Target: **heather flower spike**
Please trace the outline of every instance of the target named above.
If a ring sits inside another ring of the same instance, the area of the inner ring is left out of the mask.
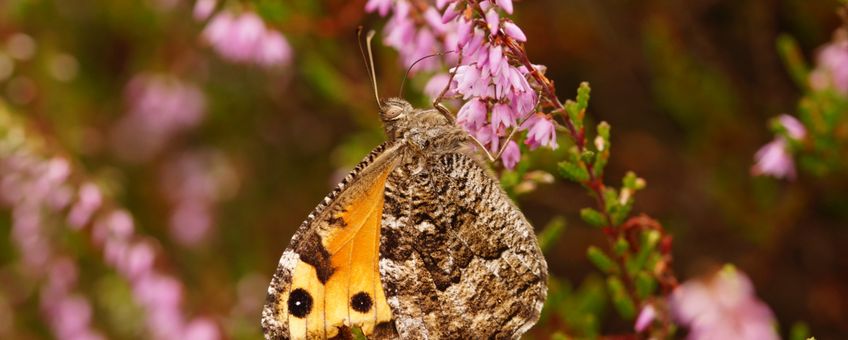
[[[398,50],[402,62],[408,67],[420,60],[416,70],[436,71],[450,65],[448,78],[438,72],[428,84],[426,92],[438,102],[442,96],[461,99],[464,103],[457,112],[456,121],[478,142],[491,159],[507,154],[511,158],[502,162],[508,168],[513,168],[519,158],[518,143],[508,143],[511,138],[525,135],[525,144],[535,148],[541,146],[557,148],[554,130],[555,123],[550,118],[534,119],[532,124],[523,124],[535,111],[539,98],[530,78],[533,68],[525,67],[521,56],[524,52],[516,46],[526,41],[526,36],[507,16],[513,12],[512,0],[472,2],[440,0],[433,6],[412,6],[410,2],[369,0],[365,10],[390,16],[384,32],[384,42]],[[420,61],[422,57],[446,51],[457,51],[456,56],[446,55],[441,64],[433,60]],[[442,92],[433,89],[438,84],[445,84]]]
[[[112,202],[105,204],[106,198],[102,191],[94,182],[85,180],[86,175],[77,169],[64,156],[49,156],[39,147],[46,144],[39,135],[33,134],[19,124],[0,105],[0,120],[9,125],[9,129],[0,129],[0,143],[7,146],[12,137],[7,131],[18,131],[21,145],[0,151],[0,204],[11,211],[11,235],[28,275],[35,279],[44,281],[37,294],[45,320],[54,337],[62,339],[105,339],[95,327],[93,308],[90,301],[76,289],[79,270],[75,261],[62,254],[54,236],[66,233],[77,235],[101,256],[101,262],[114,271],[119,279],[126,281],[131,297],[141,310],[146,330],[145,336],[152,339],[186,339],[202,335],[204,339],[214,340],[222,337],[216,325],[204,317],[189,317],[183,310],[184,285],[175,277],[157,269],[154,263],[165,258],[165,253],[157,250],[155,239],[138,233],[132,216]],[[68,230],[63,230],[57,221],[68,221]],[[174,104],[160,103],[151,107],[160,107]]]

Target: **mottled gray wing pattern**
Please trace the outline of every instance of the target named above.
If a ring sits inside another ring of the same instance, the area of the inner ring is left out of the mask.
[[[491,175],[474,160],[463,154],[449,153],[425,156],[425,164],[414,162],[396,168],[387,181],[381,238],[381,252],[380,271],[388,303],[393,311],[396,329],[403,339],[517,338],[537,321],[546,295],[547,266],[539,247],[532,227]]]

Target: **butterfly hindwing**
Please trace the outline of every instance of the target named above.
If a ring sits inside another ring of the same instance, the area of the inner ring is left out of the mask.
[[[501,188],[496,180],[473,159],[460,153],[428,156],[424,167],[397,168],[387,182],[382,232],[380,269],[389,304],[393,309],[397,330],[402,338],[454,339],[459,338],[516,338],[536,322],[546,295],[547,267],[536,240],[532,227]]]
[[[378,147],[349,174],[330,195],[325,198],[301,226],[293,238],[290,247],[284,252],[270,286],[266,305],[263,311],[262,324],[267,338],[278,339],[328,338],[349,336],[351,327],[361,328],[365,334],[372,334],[377,327],[383,333],[392,316],[385,297],[378,270],[379,250],[379,236],[384,202],[383,195],[385,182],[399,160],[396,149],[385,144]]]

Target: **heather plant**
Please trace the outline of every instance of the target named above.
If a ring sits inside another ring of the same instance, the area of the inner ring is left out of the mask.
[[[845,131],[848,121],[846,114],[848,90],[848,32],[846,28],[847,23],[843,21],[843,26],[834,31],[832,41],[818,48],[815,65],[812,69],[805,63],[796,42],[790,36],[782,36],[778,41],[779,50],[786,66],[798,86],[804,93],[797,106],[797,117],[785,114],[773,119],[770,125],[771,129],[776,135],[774,140],[761,148],[755,155],[756,161],[751,172],[758,175],[768,175],[779,178],[794,179],[796,171],[795,160],[803,171],[815,177],[820,177],[846,172],[845,157],[848,153]],[[846,21],[846,7],[841,7],[840,12],[842,19]]]
[[[646,181],[630,171],[625,175],[620,188],[604,184],[604,171],[611,153],[610,125],[603,121],[591,130],[586,128],[585,121],[590,95],[589,83],[581,83],[574,99],[563,102],[558,98],[553,83],[545,75],[545,66],[533,65],[524,48],[528,38],[508,17],[514,10],[512,1],[401,1],[371,0],[365,5],[367,10],[391,16],[385,28],[386,44],[397,49],[405,66],[413,69],[419,60],[442,50],[454,52],[459,56],[441,62],[446,65],[455,62],[446,75],[433,75],[430,83],[437,82],[445,88],[436,96],[436,102],[445,96],[463,102],[457,113],[457,123],[492,153],[499,155],[505,168],[512,171],[520,161],[521,150],[513,139],[523,139],[525,149],[533,150],[540,146],[558,149],[558,130],[568,142],[556,168],[562,177],[585,188],[596,206],[580,209],[580,216],[586,223],[598,229],[608,239],[603,248],[592,244],[586,251],[587,259],[605,275],[606,296],[623,320],[635,321],[633,331],[654,338],[672,337],[676,328],[673,321],[692,327],[689,337],[695,339],[722,337],[756,339],[777,338],[773,317],[768,307],[752,297],[753,291],[743,274],[728,274],[732,269],[722,271],[721,278],[732,276],[740,282],[715,289],[715,297],[697,296],[695,282],[680,287],[671,268],[672,238],[656,220],[644,215],[630,217],[636,192],[645,188]],[[556,324],[551,318],[557,317],[570,331],[556,331],[557,336],[598,336],[597,323],[573,324],[574,317],[564,313],[550,312],[563,302],[555,284],[547,312],[547,324]],[[702,310],[714,310],[717,315],[734,314],[734,310],[747,308],[748,301],[758,310],[740,326],[732,317],[717,320]],[[523,170],[502,172],[503,184],[513,191],[526,170],[534,167],[528,158]],[[739,305],[708,307],[703,300],[722,300],[724,295],[739,296]],[[430,62],[421,69],[432,70],[441,64]],[[554,238],[555,231],[545,231],[543,235]],[[676,298],[668,301],[673,291]]]

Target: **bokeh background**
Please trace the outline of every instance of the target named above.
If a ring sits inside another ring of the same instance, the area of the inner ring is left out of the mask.
[[[47,165],[32,178],[57,177],[57,182],[23,185],[24,179],[7,175],[24,165],[4,163],[0,220],[0,339],[70,338],[69,330],[85,326],[109,338],[148,338],[168,322],[200,339],[220,333],[225,338],[260,338],[259,318],[266,288],[281,253],[297,226],[338,180],[383,137],[355,34],[358,25],[380,29],[384,19],[363,12],[365,0],[312,0],[198,1],[212,4],[207,14],[202,5],[190,0],[78,1],[48,0],[6,0],[0,2],[0,121],[6,141],[14,139]],[[841,24],[836,1],[773,0],[769,1],[696,0],[687,1],[529,0],[516,3],[514,18],[529,38],[526,47],[533,62],[545,65],[562,98],[569,98],[581,80],[593,84],[589,119],[612,124],[614,149],[607,173],[612,182],[631,169],[647,180],[648,188],[639,193],[635,210],[656,217],[674,237],[674,269],[682,280],[729,262],[750,275],[759,297],[772,308],[786,337],[793,325],[805,325],[822,340],[848,335],[848,174],[811,177],[802,173],[793,181],[750,176],[755,151],[772,138],[767,119],[782,113],[794,113],[801,93],[781,61],[775,42],[781,33],[795,38],[808,61]],[[588,245],[605,243],[604,235],[580,221],[578,211],[593,202],[578,185],[559,180],[517,197],[520,207],[538,229],[561,216],[568,225],[546,256],[553,274],[574,287],[600,278],[584,256]],[[397,94],[404,72],[393,50],[381,46],[378,34],[375,54],[379,87],[384,96]],[[103,207],[95,216],[47,217],[51,211],[21,203],[40,186],[68,187],[73,193],[47,190],[44,200],[59,207],[65,194],[69,210]],[[222,12],[229,12],[263,48],[235,44],[234,33],[213,25]],[[616,319],[602,301],[597,310],[604,334],[628,333],[632,324]],[[421,106],[428,102],[421,93],[427,74],[412,77],[403,95]],[[107,251],[111,234],[129,235],[121,250]],[[169,279],[147,282],[134,273],[147,269]],[[57,284],[71,302],[49,295]],[[107,221],[110,236],[98,235],[98,222]],[[553,171],[553,163],[538,162],[540,169]],[[548,324],[533,334],[545,339]],[[83,195],[86,182],[97,187]],[[162,303],[178,307],[157,310]]]

